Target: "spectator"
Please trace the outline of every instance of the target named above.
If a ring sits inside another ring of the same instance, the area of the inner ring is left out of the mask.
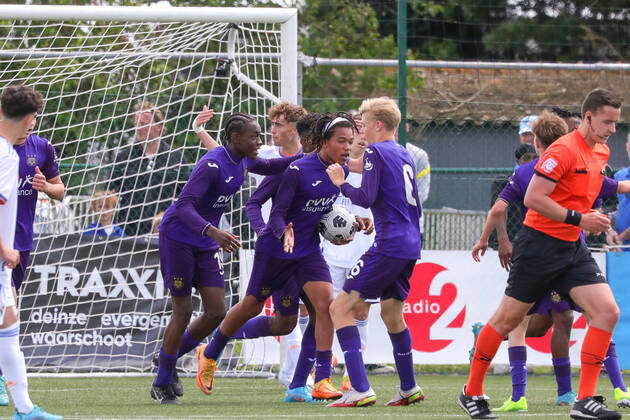
[[[118,203],[118,196],[112,191],[97,191],[94,195],[93,199],[91,203],[91,208],[97,218],[97,220],[89,225],[83,234],[90,236],[119,237],[125,236],[122,228],[113,224],[113,220],[115,216]]]
[[[178,194],[188,178],[189,171],[188,164],[181,150],[172,150],[171,146],[174,136],[165,133],[163,113],[152,102],[140,102],[134,108],[135,112],[133,118],[136,129],[134,142],[121,148],[115,159],[110,187],[118,192],[120,197],[120,210],[116,219],[127,235],[134,236],[150,233],[152,218],[161,211],[165,211]]]
[[[533,121],[537,119],[537,115],[530,115],[525,117],[520,121],[518,134],[519,134],[520,143],[523,144],[527,143],[533,145],[534,141],[534,135],[532,131],[531,124]]]
[[[618,209],[614,218],[614,230],[610,230],[607,234],[607,243],[610,245],[630,245],[630,194],[618,194]],[[630,180],[630,166],[629,166],[615,173],[614,178],[619,181]],[[630,160],[630,134],[628,134],[627,142],[625,146]],[[630,251],[630,248],[623,248],[624,251]]]

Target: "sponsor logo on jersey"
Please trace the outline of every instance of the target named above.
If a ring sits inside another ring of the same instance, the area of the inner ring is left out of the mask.
[[[541,168],[544,172],[549,173],[550,173],[557,167],[558,163],[556,160],[550,157],[551,158],[548,158],[542,163]]]
[[[216,208],[227,207],[230,203],[233,197],[233,193],[232,195],[220,195],[217,199],[215,203],[213,204],[213,208]]]

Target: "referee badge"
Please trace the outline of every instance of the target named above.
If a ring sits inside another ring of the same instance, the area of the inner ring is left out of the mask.
[[[551,173],[555,168],[558,164],[558,162],[554,159],[550,157],[551,158],[548,158],[542,163],[541,168],[544,172],[549,173]]]
[[[37,166],[37,156],[35,155],[30,155],[28,156],[27,157],[27,164],[30,166]]]

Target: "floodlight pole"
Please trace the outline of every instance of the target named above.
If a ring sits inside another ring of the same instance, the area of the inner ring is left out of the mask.
[[[406,145],[407,99],[407,66],[406,62],[407,46],[407,4],[406,0],[398,0],[397,33],[398,55],[398,76],[397,91],[399,108],[401,113],[401,121],[398,132],[398,137],[400,144]]]

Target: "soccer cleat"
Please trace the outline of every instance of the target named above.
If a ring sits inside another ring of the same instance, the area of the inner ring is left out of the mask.
[[[198,387],[204,394],[209,395],[213,392],[213,383],[214,377],[217,367],[215,360],[206,358],[204,354],[204,351],[207,345],[205,344],[196,348],[196,353],[198,364],[196,380]]]
[[[150,390],[150,394],[151,398],[155,400],[161,404],[168,405],[178,405],[182,403],[177,397],[175,393],[171,384],[167,384],[169,385],[163,386],[152,385]]]
[[[630,392],[624,391],[620,388],[615,388],[614,391],[614,396],[616,403],[617,407],[624,408],[630,408]]]
[[[343,392],[348,391],[351,387],[351,383],[349,377],[350,376],[344,375],[342,381],[342,390]]]
[[[465,386],[458,399],[459,406],[473,419],[494,419],[498,418],[497,416],[492,414],[488,404],[488,398],[486,395],[474,396],[467,396],[465,393]]]
[[[366,373],[374,375],[386,375],[395,374],[396,370],[392,367],[388,365],[384,364],[368,364],[364,367],[366,368]]]
[[[0,406],[8,406],[9,404],[9,398],[6,389],[6,379],[2,376],[0,376]]]
[[[605,404],[604,405],[605,398],[601,396],[593,396],[591,397],[584,398],[575,402],[570,412],[570,417],[574,419],[597,419],[616,420],[621,418],[621,415],[617,412],[613,410],[609,410]]]
[[[577,395],[574,391],[569,391],[557,397],[556,401],[556,405],[561,406],[567,406],[572,405],[576,402]]]
[[[47,412],[38,406],[34,406],[31,412],[26,414],[19,413],[16,411],[13,417],[13,420],[62,420],[64,417],[52,414]]]
[[[335,388],[332,382],[332,378],[330,377],[321,380],[315,384],[312,393],[312,398],[320,400],[329,400],[341,398],[343,394]]]
[[[292,389],[287,389],[285,397],[283,402],[289,403],[302,402],[311,403],[318,402],[313,399],[311,393],[311,389],[305,385],[304,387],[300,387]]]
[[[173,391],[177,397],[181,397],[184,395],[184,391],[183,384],[180,379],[178,375],[176,368],[173,372],[172,381],[171,383]],[[156,369],[156,373],[159,366],[159,353],[154,353],[152,360],[152,366]]]
[[[371,387],[367,391],[363,392],[359,392],[351,388],[338,399],[335,401],[327,405],[327,407],[366,407],[374,405],[376,402],[376,396],[374,392]]]
[[[503,404],[503,405],[498,408],[493,409],[496,412],[523,412],[528,411],[527,401],[525,397],[521,397],[518,401],[514,402],[510,396]]]
[[[415,387],[408,391],[399,390],[396,394],[393,399],[386,403],[386,406],[406,406],[414,404],[425,399],[422,389],[416,385]]]
[[[477,338],[481,331],[484,325],[483,323],[477,322],[472,325],[472,332],[474,336],[473,346],[472,347],[469,351],[469,361],[472,361],[475,351]]]

